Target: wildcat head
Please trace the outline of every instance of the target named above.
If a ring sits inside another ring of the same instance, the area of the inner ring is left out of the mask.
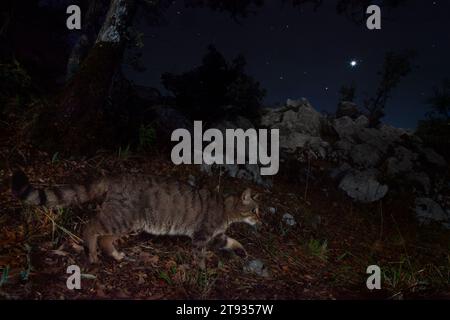
[[[244,222],[253,226],[257,226],[261,225],[261,217],[260,217],[258,200],[259,194],[255,193],[248,187],[241,195],[239,199],[235,199],[238,201],[234,201],[234,206],[232,209],[232,213],[234,222]]]

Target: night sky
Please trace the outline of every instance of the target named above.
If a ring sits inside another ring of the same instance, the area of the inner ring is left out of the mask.
[[[397,88],[387,106],[385,122],[404,128],[415,128],[418,120],[428,111],[425,100],[432,92],[433,86],[438,85],[444,77],[450,77],[450,1],[409,0],[407,4],[394,10],[383,10],[382,30],[370,31],[363,25],[356,24],[345,17],[336,14],[334,1],[328,1],[316,12],[307,4],[301,11],[279,1],[269,1],[253,15],[236,22],[226,13],[213,12],[209,9],[186,9],[182,1],[178,1],[166,11],[166,22],[156,27],[150,25],[143,19],[137,18],[138,29],[145,34],[142,61],[147,71],[139,72],[125,66],[127,76],[138,84],[158,88],[165,94],[159,76],[164,72],[183,73],[200,64],[208,44],[214,44],[229,60],[241,52],[247,58],[246,72],[256,78],[267,91],[264,103],[269,106],[284,102],[289,98],[307,98],[318,111],[335,112],[339,96],[338,90],[344,84],[356,83],[358,102],[367,94],[372,95],[377,87],[377,73],[381,67],[385,53],[390,50],[400,51],[412,49],[417,52],[414,71],[405,78]],[[353,69],[350,63],[353,59],[359,62]]]

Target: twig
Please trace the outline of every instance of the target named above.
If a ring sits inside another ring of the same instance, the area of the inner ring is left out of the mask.
[[[43,210],[41,210],[42,213],[50,219],[54,226],[58,227],[61,230],[68,235],[74,240],[78,243],[83,243],[84,241],[79,237],[74,234],[65,228],[56,223],[54,219]]]

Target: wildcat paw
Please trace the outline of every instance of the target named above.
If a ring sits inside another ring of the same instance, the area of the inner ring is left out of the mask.
[[[120,252],[116,250],[112,252],[111,256],[117,261],[121,261],[125,258],[125,254],[122,252]]]

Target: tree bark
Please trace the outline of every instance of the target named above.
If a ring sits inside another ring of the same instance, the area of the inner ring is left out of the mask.
[[[102,26],[101,20],[105,17],[109,7],[109,1],[105,0],[90,0],[89,6],[85,15],[83,15],[82,24],[82,33],[77,40],[70,53],[67,65],[66,81],[70,80],[74,74],[78,71],[82,62],[86,57],[89,51],[95,43],[100,29]]]
[[[108,142],[112,142],[113,129],[105,114],[105,109],[114,76],[120,69],[127,37],[125,36],[126,30],[132,20],[134,12],[134,4],[132,0],[111,0],[104,22],[97,37],[94,45],[82,63],[78,71],[73,75],[57,98],[55,104],[42,114],[37,124],[38,128],[35,137],[39,140],[43,139],[46,147],[71,154],[85,154],[94,152],[100,147],[108,147]]]

